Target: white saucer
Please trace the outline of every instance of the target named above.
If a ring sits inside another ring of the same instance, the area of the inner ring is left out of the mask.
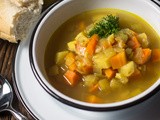
[[[76,112],[76,109],[73,109],[69,107],[61,107],[65,105],[56,100],[46,92],[38,82],[32,72],[29,61],[29,40],[27,40],[21,42],[16,55],[14,69],[14,73],[15,83],[14,85],[17,91],[17,95],[18,95],[21,101],[28,111],[35,119],[46,120],[87,120],[95,118],[96,119],[101,120],[105,119],[114,120],[136,120],[152,120],[150,119],[158,120],[160,117],[160,92],[156,94],[156,95],[144,102],[128,109],[121,110],[117,111],[99,113],[82,111]],[[71,109],[66,109],[69,108]]]

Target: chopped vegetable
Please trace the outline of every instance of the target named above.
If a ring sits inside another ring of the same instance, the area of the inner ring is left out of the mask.
[[[137,35],[138,40],[143,48],[147,48],[149,45],[149,41],[146,34],[144,33],[140,33],[142,34]]]
[[[132,30],[128,28],[120,30],[125,34],[128,35],[129,38],[132,38],[132,36],[136,36],[138,34]]]
[[[103,51],[105,54],[107,59],[109,59],[113,56],[116,55],[116,52],[114,48],[108,48]]]
[[[106,79],[101,79],[100,81],[99,79],[98,86],[99,84],[99,89],[102,91],[107,91],[108,90],[109,92],[110,86],[110,82]]]
[[[119,31],[120,30],[119,25],[119,18],[117,16],[109,15],[108,16],[103,18],[98,22],[94,25],[94,27],[90,30],[88,35],[91,36],[95,34],[97,34],[102,38],[108,37],[110,35]]]
[[[98,80],[98,77],[94,75],[91,74],[91,75],[84,76],[84,85],[88,87],[95,86],[93,85],[97,84]]]
[[[111,48],[112,46],[106,38],[103,38],[99,40],[99,45],[101,50],[104,50],[108,48]]]
[[[90,103],[101,103],[102,101],[102,99],[94,95],[89,95],[91,96],[88,96],[86,101]]]
[[[135,63],[132,61],[129,62],[123,66],[118,70],[120,74],[121,74],[127,77],[131,76],[134,72],[135,70]]]
[[[115,38],[114,34],[112,34],[108,36],[107,39],[108,43],[111,45],[113,45],[115,42]]]
[[[85,55],[86,47],[85,47],[79,44],[81,43],[77,42],[76,45],[76,52],[75,50],[76,54],[83,56]]]
[[[67,71],[64,75],[65,78],[69,84],[69,85],[73,86],[76,85],[80,78],[80,77],[77,72],[72,71],[68,70]]]
[[[77,42],[81,45],[79,46],[84,46],[82,47],[86,46],[89,41],[89,39],[85,36],[84,32],[80,32],[76,37],[75,39],[76,41]]]
[[[99,38],[100,37],[96,34],[94,34],[90,39],[87,46],[86,50],[87,56],[88,54],[91,58],[95,52],[96,46],[98,42]]]
[[[119,80],[122,84],[124,84],[128,83],[128,78],[122,74],[118,73],[116,73],[115,79],[116,77],[118,81]]]
[[[114,89],[120,88],[124,85],[118,80],[119,79],[113,78],[110,83],[110,87]]]
[[[102,69],[106,69],[111,67],[110,59],[107,57],[105,53],[101,52],[93,56],[92,61],[93,59],[93,71],[97,73],[102,74]]]
[[[86,47],[89,41],[89,38],[86,37],[84,33],[85,32],[81,32],[76,36],[75,40],[76,42],[75,49],[76,49],[75,52],[79,55],[85,56],[83,55],[85,55]]]
[[[61,65],[65,62],[64,59],[68,52],[69,51],[61,51],[63,52],[58,52],[56,55],[55,62],[57,65]]]
[[[153,49],[152,52],[151,61],[154,62],[159,62],[160,60],[160,49]]]
[[[130,48],[135,49],[140,47],[141,45],[138,40],[136,36],[133,36],[128,42],[127,44]]]
[[[95,83],[95,85],[90,87],[89,92],[94,92],[98,90],[99,86],[98,82],[96,85]]]
[[[125,52],[121,52],[112,57],[111,58],[110,60],[112,68],[115,69],[119,69],[120,68],[127,63],[126,55]]]
[[[68,48],[68,50],[75,52],[76,50],[76,43],[78,43],[74,40],[75,41],[72,41],[68,43],[67,42]]]
[[[83,75],[90,74],[94,71],[93,70],[92,61],[88,58],[86,58],[82,56],[77,56],[76,59],[77,71]]]
[[[142,49],[144,48],[137,48],[134,53],[133,59],[135,63],[140,64],[140,65],[144,64],[150,59],[151,55],[151,49],[147,48]]]
[[[118,42],[123,41],[125,44],[128,40],[128,35],[122,30],[124,29],[121,30],[115,34],[115,40]]]
[[[72,71],[75,71],[77,68],[77,66],[75,62],[73,62],[69,67],[68,65],[68,69]]]
[[[152,50],[149,48],[145,48],[141,51],[143,51],[143,56],[144,54],[143,59],[143,64],[147,62],[148,62],[149,58],[150,60]]]
[[[83,74],[89,74],[93,73],[93,66],[89,65],[84,65],[82,68]]]
[[[69,66],[68,67],[72,65],[75,61],[75,59],[76,55],[72,52],[70,52],[66,55],[65,60],[65,65]]]
[[[115,76],[116,72],[116,71],[110,68],[108,69],[103,70],[103,71],[105,75],[108,79],[111,79]]]

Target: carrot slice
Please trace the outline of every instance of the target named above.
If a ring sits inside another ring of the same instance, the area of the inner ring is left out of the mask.
[[[126,55],[125,52],[121,52],[112,57],[111,58],[110,60],[112,68],[114,69],[118,69],[127,63]]]
[[[98,90],[99,86],[98,82],[96,85],[95,83],[95,85],[90,87],[89,92],[94,92]]]
[[[142,50],[143,52],[143,57],[142,55],[143,59],[143,63],[145,63],[150,59],[151,55],[151,50],[152,49],[146,48]]]
[[[160,49],[154,49],[152,50],[151,61],[154,62],[159,62],[160,60]]]
[[[84,65],[82,68],[83,73],[85,74],[89,74],[93,73],[93,66],[88,65]]]
[[[87,45],[86,51],[87,55],[92,56],[93,56],[93,55],[95,52],[96,46],[98,42],[99,38],[100,37],[96,34],[94,34],[90,39]]]
[[[138,40],[136,36],[133,36],[128,42],[127,44],[130,48],[135,49],[141,46],[141,45]]]
[[[151,55],[151,49],[147,48],[143,49],[141,48],[137,48],[134,53],[133,58],[134,62],[141,65],[144,64],[150,59]]]
[[[108,79],[111,79],[115,76],[116,72],[116,71],[110,68],[108,69],[103,70],[105,75]]]
[[[79,81],[80,77],[78,73],[70,70],[67,70],[67,71],[64,75],[65,78],[69,84],[70,85],[72,86],[77,85],[75,84]]]
[[[87,97],[87,102],[92,103],[101,103],[102,102],[101,98],[98,97],[94,95],[91,95]]]
[[[77,66],[75,62],[73,62],[69,67],[68,65],[68,69],[72,71],[75,71],[77,68]]]

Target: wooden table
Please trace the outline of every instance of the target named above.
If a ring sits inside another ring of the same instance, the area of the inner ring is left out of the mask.
[[[12,76],[13,66],[14,62],[14,58],[16,54],[16,49],[17,49],[19,44],[10,43],[7,41],[1,40],[0,38],[0,74],[8,79],[8,80],[11,84],[13,88],[12,79],[13,81]],[[26,116],[30,120],[34,120],[30,114],[29,114],[21,103],[18,99],[14,91],[14,94],[13,107],[20,112]],[[15,118],[10,114],[12,113],[7,112],[4,112],[0,113],[0,120],[15,120]],[[48,6],[49,6],[53,3],[59,0],[44,0],[43,12]]]

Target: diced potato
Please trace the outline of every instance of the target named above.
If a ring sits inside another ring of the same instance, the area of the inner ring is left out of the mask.
[[[125,76],[119,73],[116,73],[115,79],[116,78],[123,84],[124,84],[128,83],[128,78]]]
[[[109,83],[108,79],[101,79],[103,80],[99,80],[98,85],[99,83],[99,89],[102,91],[109,90],[110,86],[110,81]]]
[[[77,69],[76,69],[80,74],[84,75],[85,74],[89,74],[93,72],[92,61],[88,58],[81,56],[76,56],[76,61]]]
[[[144,33],[142,33],[137,36],[138,40],[141,44],[141,45],[143,48],[147,48],[149,44],[149,42],[146,34]]]
[[[65,65],[69,66],[68,67],[72,65],[75,61],[75,59],[76,55],[72,52],[71,52],[67,53],[67,54],[65,58]]]
[[[120,74],[124,75],[124,76],[128,77],[132,75],[133,72],[134,74],[135,68],[135,63],[132,61],[129,62],[125,65],[123,66],[118,70]]]
[[[113,48],[109,48],[105,50],[104,51],[104,52],[106,56],[107,59],[109,59],[113,56],[117,54],[116,53],[114,49]]]
[[[76,44],[76,41],[75,40],[68,43],[67,44],[69,50],[74,52],[75,50],[76,52],[76,46],[75,48]]]
[[[97,76],[93,75],[88,75],[83,77],[85,78],[83,79],[84,81],[84,85],[88,87],[90,87],[98,83],[98,79],[99,79]]]
[[[58,65],[62,65],[65,61],[64,57],[65,59],[65,57],[68,53],[68,51],[61,51],[63,52],[59,52],[56,54],[55,63]]]
[[[109,48],[113,46],[108,42],[107,38],[102,38],[98,41],[100,42],[98,43],[100,48],[103,50],[106,50],[104,49]]]
[[[48,70],[49,77],[50,76],[52,76],[60,74],[59,73],[59,69],[57,65],[55,65],[51,66]]]
[[[89,41],[89,40],[85,35],[83,32],[81,32],[76,36],[75,40],[82,46],[86,46]]]
[[[112,34],[108,36],[107,41],[110,42],[108,43],[112,45],[115,41],[114,36],[114,34]]]
[[[111,65],[109,60],[106,56],[104,52],[99,52],[101,53],[96,53],[98,54],[94,55],[92,61],[93,59],[93,71],[96,73],[102,74],[102,69],[105,69],[110,67]]]
[[[110,83],[110,87],[114,89],[120,88],[124,85],[118,80],[119,79],[113,78]]]
[[[107,49],[102,52],[100,52],[95,55],[94,54],[92,61],[93,59],[93,70],[95,73],[102,74],[102,69],[106,69],[110,67],[111,67],[110,58],[116,54],[116,53],[113,48],[109,48]]]

